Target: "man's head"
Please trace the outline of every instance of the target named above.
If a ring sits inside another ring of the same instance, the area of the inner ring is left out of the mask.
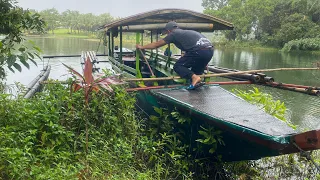
[[[163,34],[167,34],[171,32],[173,30],[177,28],[178,28],[178,26],[176,22],[172,21],[171,21],[167,23],[165,27],[163,32],[161,33]]]

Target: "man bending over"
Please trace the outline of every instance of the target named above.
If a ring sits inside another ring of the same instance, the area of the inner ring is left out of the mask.
[[[176,22],[172,21],[166,24],[164,32],[167,36],[163,39],[143,46],[137,44],[135,48],[144,49],[154,49],[163,46],[167,44],[172,43],[177,47],[183,51],[185,51],[185,55],[180,58],[174,65],[174,70],[181,78],[191,79],[191,84],[187,89],[194,89],[204,84],[201,82],[201,78],[197,75],[203,74],[205,68],[211,59],[213,55],[213,46],[211,42],[203,35],[197,31],[189,30],[183,30],[179,28]]]

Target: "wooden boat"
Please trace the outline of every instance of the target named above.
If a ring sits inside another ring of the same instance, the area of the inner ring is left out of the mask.
[[[250,160],[265,157],[298,152],[301,150],[312,150],[320,148],[320,130],[314,130],[303,133],[296,132],[278,119],[264,112],[254,105],[247,103],[242,99],[227,91],[218,85],[206,85],[195,91],[187,91],[182,84],[174,86],[169,85],[174,84],[185,83],[185,80],[181,80],[159,81],[159,88],[149,87],[145,86],[154,85],[154,82],[148,83],[141,81],[137,81],[133,85],[147,91],[138,91],[137,98],[140,106],[144,111],[154,114],[153,107],[176,107],[182,112],[186,113],[191,117],[192,121],[190,128],[195,128],[190,135],[190,139],[194,141],[196,146],[195,138],[199,138],[198,129],[201,125],[208,124],[222,131],[223,139],[225,145],[219,145],[217,153],[222,155],[222,160],[227,161]],[[160,54],[158,50],[145,52],[149,63],[145,62],[139,51],[135,51],[135,56],[123,53],[123,41],[122,34],[125,32],[135,33],[137,44],[143,44],[143,37],[141,33],[149,31],[151,43],[154,38],[158,40],[161,31],[167,22],[174,20],[178,23],[180,28],[184,28],[191,29],[202,32],[212,32],[215,30],[229,30],[233,29],[232,23],[225,21],[221,19],[200,13],[187,10],[177,9],[162,9],[139,14],[118,20],[102,26],[98,29],[105,31],[105,35],[108,36],[108,46],[109,60],[112,64],[113,69],[117,72],[122,73],[130,78],[149,78],[153,76],[160,77],[173,76],[175,73],[172,68],[176,58],[168,57]],[[118,36],[120,40],[118,58],[114,58],[115,50],[114,38]],[[255,80],[261,76],[251,76]]]

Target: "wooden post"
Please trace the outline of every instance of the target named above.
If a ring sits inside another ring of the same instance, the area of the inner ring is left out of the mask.
[[[122,39],[122,26],[120,26],[120,43],[119,44],[120,48],[119,61],[123,63],[124,65],[124,62],[122,60],[122,42],[123,44]]]

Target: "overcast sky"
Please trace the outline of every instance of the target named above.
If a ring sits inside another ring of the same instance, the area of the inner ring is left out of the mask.
[[[56,8],[60,13],[68,9],[73,10],[77,10],[82,13],[93,13],[97,15],[104,13],[109,13],[115,17],[124,17],[135,14],[156,9],[169,8],[178,8],[191,10],[199,12],[203,11],[202,5],[201,7],[202,0],[18,0],[18,5],[24,8],[34,9],[38,11],[50,8]]]

